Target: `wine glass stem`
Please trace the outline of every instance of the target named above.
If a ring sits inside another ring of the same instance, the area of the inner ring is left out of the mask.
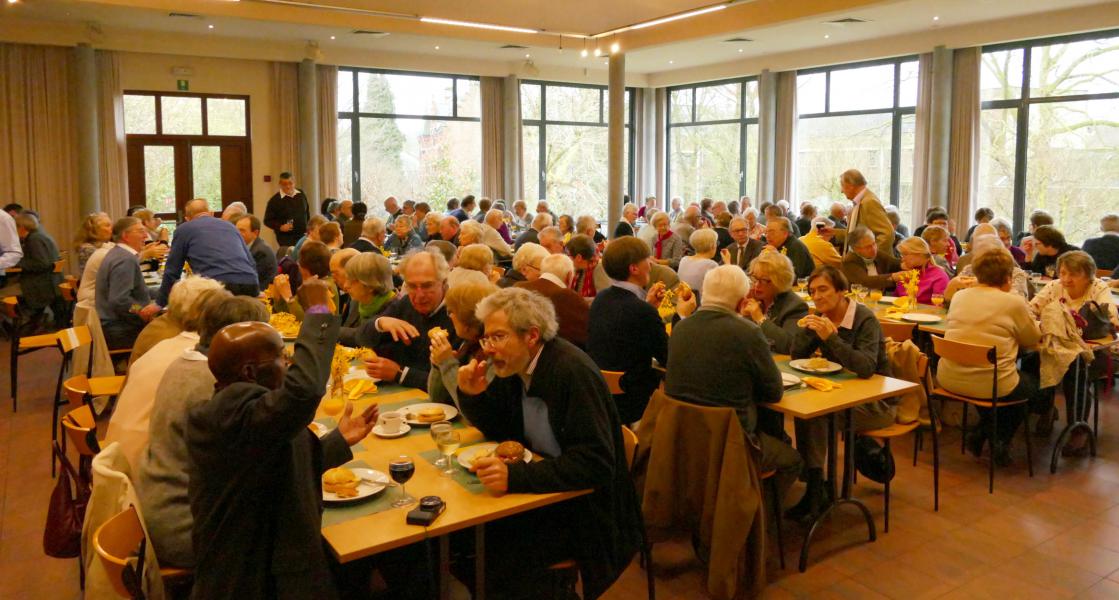
[[[403,501],[408,497],[405,489],[405,485],[402,483],[400,484],[401,492],[401,501]]]

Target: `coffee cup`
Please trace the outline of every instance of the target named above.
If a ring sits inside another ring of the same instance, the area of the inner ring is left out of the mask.
[[[379,418],[379,426],[382,432],[389,435],[399,433],[405,419],[401,413],[394,411],[389,412],[382,413]]]

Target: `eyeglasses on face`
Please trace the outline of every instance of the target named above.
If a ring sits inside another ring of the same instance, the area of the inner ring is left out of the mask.
[[[510,332],[499,331],[484,336],[479,339],[479,342],[483,349],[491,350],[503,345],[513,336]]]

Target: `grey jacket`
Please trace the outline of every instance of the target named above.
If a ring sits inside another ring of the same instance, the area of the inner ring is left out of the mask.
[[[685,244],[683,239],[675,233],[662,242],[662,250],[660,258],[668,260],[668,265],[674,270],[678,268],[681,259],[685,253]],[[655,238],[652,247],[653,257],[656,258]]]
[[[797,295],[790,290],[776,295],[766,314],[766,319],[760,325],[762,333],[768,340],[773,351],[780,354],[788,354],[791,350],[793,340],[800,330],[797,324],[798,320],[807,315],[809,311],[807,304]]]
[[[818,347],[824,358],[837,363],[856,374],[859,378],[868,378],[875,374],[888,376],[892,374],[879,322],[873,313],[863,305],[856,305],[856,310],[851,329],[839,327],[838,333],[829,337],[826,341],[822,341],[814,331],[806,328],[800,328],[792,341],[791,353],[792,359],[810,357]]]
[[[97,312],[102,322],[130,323],[139,331],[143,326],[143,322],[133,309],[144,307],[151,302],[148,289],[144,282],[137,255],[119,243],[108,252],[97,273],[97,282],[95,294],[95,303]]]

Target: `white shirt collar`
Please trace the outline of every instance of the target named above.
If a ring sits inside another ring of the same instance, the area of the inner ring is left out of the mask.
[[[865,186],[852,200],[853,204],[857,207],[860,203],[867,190]]]
[[[549,281],[562,288],[566,288],[567,287],[558,277],[553,274],[549,273],[542,273],[539,278]]]
[[[134,256],[138,256],[139,252],[127,244],[122,243],[118,245]]]
[[[850,330],[853,329],[854,321],[858,303],[852,300],[848,300],[848,308],[839,326],[839,327]]]
[[[612,285],[629,291],[644,301],[646,297],[646,292],[640,287],[628,281],[624,281],[612,280]]]

